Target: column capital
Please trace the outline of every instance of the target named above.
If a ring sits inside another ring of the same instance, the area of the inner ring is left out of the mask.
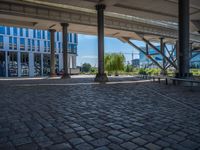
[[[61,26],[65,26],[68,27],[70,25],[67,23],[60,23]]]
[[[105,10],[106,6],[107,5],[102,4],[98,4],[95,6],[96,10]]]

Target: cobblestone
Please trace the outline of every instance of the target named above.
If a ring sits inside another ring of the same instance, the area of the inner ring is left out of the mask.
[[[146,82],[142,83],[137,83],[138,78],[132,78],[125,79],[120,78],[120,82],[127,80],[133,83],[117,83],[111,82],[108,84],[94,84],[93,79],[89,78],[63,80],[7,81],[0,81],[0,86],[1,90],[0,95],[0,150],[24,150],[28,149],[33,150],[40,149],[55,150],[53,149],[90,150],[105,150],[109,149],[114,150],[129,150],[133,149],[140,150],[157,150],[161,149],[166,150],[180,149],[192,150],[200,149],[200,92],[190,91],[186,87],[167,86],[160,84],[150,83]],[[111,78],[110,81],[118,81],[119,78]]]

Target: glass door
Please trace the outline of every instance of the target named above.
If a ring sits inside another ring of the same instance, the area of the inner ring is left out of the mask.
[[[49,75],[50,73],[50,55],[48,54],[44,54],[43,57],[43,66],[44,64],[43,69],[43,74],[45,75]]]
[[[10,77],[14,77],[18,76],[18,69],[17,56],[17,52],[9,52],[8,55],[8,76]]]
[[[34,72],[35,76],[40,76],[41,74],[41,54],[34,54]]]
[[[21,75],[24,76],[29,76],[29,57],[28,53],[21,53]]]

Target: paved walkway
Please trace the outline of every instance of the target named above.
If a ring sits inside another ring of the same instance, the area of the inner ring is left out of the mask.
[[[149,82],[143,82],[139,81],[135,78],[112,78],[110,83],[106,84],[100,84],[94,83],[92,78],[79,78],[77,77],[69,80],[40,80],[0,81],[0,150],[34,150],[39,149],[62,150],[109,150],[146,150],[144,149],[157,150],[161,149],[168,150],[174,149],[179,150],[200,150],[200,91],[192,91],[188,89]]]

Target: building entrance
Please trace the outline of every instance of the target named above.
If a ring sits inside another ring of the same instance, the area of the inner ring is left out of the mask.
[[[45,75],[49,75],[50,73],[50,55],[48,54],[44,54],[43,59],[44,66],[43,69],[43,74]]]
[[[10,77],[14,77],[18,76],[18,67],[17,56],[17,52],[8,52],[8,76]]]
[[[35,76],[40,76],[41,74],[41,54],[34,54],[34,72]]]
[[[28,53],[21,53],[21,76],[29,76],[29,57]]]

